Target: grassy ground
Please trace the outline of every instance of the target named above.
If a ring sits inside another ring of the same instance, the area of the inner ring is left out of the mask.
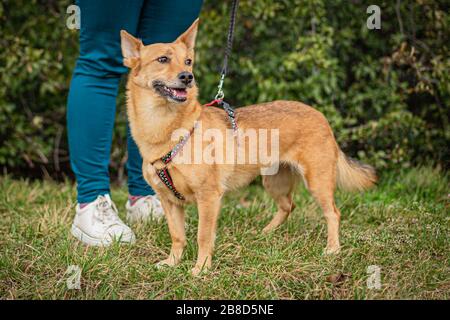
[[[201,278],[192,277],[188,272],[193,265],[196,252],[195,235],[197,223],[196,209],[189,206],[187,222],[188,246],[182,263],[178,268],[157,270],[153,264],[165,257],[169,249],[170,241],[166,223],[151,223],[133,226],[138,238],[136,244],[131,246],[115,245],[109,248],[86,248],[71,237],[69,231],[74,212],[74,185],[12,180],[7,177],[0,177],[0,298],[65,299],[124,299],[279,299],[394,299],[405,298],[450,299],[449,232],[449,180],[447,175],[428,167],[383,176],[380,185],[375,189],[364,194],[338,193],[337,200],[342,212],[341,238],[343,249],[339,256],[331,257],[322,255],[326,237],[325,224],[321,214],[303,187],[299,188],[295,200],[297,207],[286,224],[273,234],[264,237],[260,232],[275,210],[273,203],[257,184],[237,193],[231,194],[225,199],[217,235],[217,247],[212,271]],[[65,272],[69,265],[78,265],[82,269],[81,290],[67,290]],[[366,284],[369,264],[381,267],[381,290],[369,289]],[[127,192],[122,188],[115,188],[112,195],[123,215]],[[246,201],[238,200],[244,194]]]

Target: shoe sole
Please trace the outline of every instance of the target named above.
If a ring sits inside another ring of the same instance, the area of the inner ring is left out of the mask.
[[[71,230],[72,235],[80,241],[90,246],[95,246],[106,247],[112,244],[113,241],[109,241],[101,240],[92,237],[85,233],[75,225],[72,225]],[[121,243],[127,243],[131,244],[135,242],[135,238],[134,236],[128,241],[124,241],[120,239],[117,240]]]

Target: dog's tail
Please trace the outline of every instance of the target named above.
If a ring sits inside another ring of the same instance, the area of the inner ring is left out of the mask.
[[[361,163],[355,160],[348,157],[339,149],[339,153],[337,163],[337,181],[338,187],[344,190],[349,191],[362,191],[367,189],[371,187],[375,184],[377,180],[377,176],[375,171],[373,167]]]

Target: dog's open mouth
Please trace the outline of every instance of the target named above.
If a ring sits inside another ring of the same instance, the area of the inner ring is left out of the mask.
[[[167,86],[160,82],[156,82],[152,85],[158,93],[163,96],[171,99],[178,102],[183,102],[187,100],[187,88],[183,88],[171,87]]]

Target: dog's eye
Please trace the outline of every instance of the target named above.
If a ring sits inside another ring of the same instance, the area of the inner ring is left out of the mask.
[[[192,63],[192,59],[186,59],[185,62],[186,65],[190,66]]]
[[[161,63],[165,63],[169,62],[169,58],[166,56],[162,56],[158,58],[157,61]]]

